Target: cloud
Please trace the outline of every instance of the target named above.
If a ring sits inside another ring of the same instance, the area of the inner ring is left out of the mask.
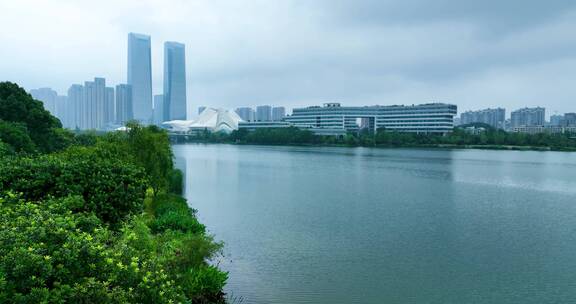
[[[576,28],[576,5],[568,1],[545,2],[512,0],[508,1],[340,0],[228,0],[151,0],[101,1],[97,2],[64,0],[41,1],[23,0],[0,0],[0,12],[11,12],[0,17],[0,77],[19,82],[27,88],[50,86],[64,94],[69,85],[103,75],[111,85],[126,81],[126,40],[128,32],[142,32],[152,35],[154,94],[162,92],[162,41],[180,41],[186,44],[188,85],[189,113],[196,113],[195,108],[201,105],[232,107],[269,103],[291,107],[318,104],[332,100],[352,105],[417,103],[433,101],[444,101],[458,104],[461,110],[498,106],[512,108],[527,105],[540,105],[562,112],[573,111],[575,95],[568,85],[574,77],[575,43],[572,34]]]

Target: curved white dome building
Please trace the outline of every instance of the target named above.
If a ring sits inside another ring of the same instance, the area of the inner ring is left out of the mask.
[[[233,111],[222,109],[206,108],[196,120],[179,120],[169,121],[162,123],[162,127],[170,131],[180,133],[188,133],[196,131],[202,131],[207,130],[213,132],[218,132],[222,131],[228,133],[238,129],[239,122],[244,121]]]

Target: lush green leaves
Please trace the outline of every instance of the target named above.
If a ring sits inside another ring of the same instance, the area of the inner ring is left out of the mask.
[[[151,225],[152,231],[156,233],[163,232],[169,230],[194,233],[205,233],[205,226],[198,222],[195,216],[195,210],[189,208],[187,205],[185,200],[177,196],[171,195],[164,195],[155,199],[151,207],[153,208],[156,219]]]
[[[178,169],[174,169],[169,172],[168,179],[168,192],[171,193],[180,195],[183,194],[184,179],[182,171]]]
[[[0,190],[11,190],[23,194],[23,199],[35,201],[42,200],[49,196],[60,197],[65,197],[69,195],[81,195],[86,202],[76,209],[83,211],[93,212],[102,220],[107,223],[116,224],[130,214],[139,214],[142,210],[142,204],[147,186],[144,172],[136,166],[127,163],[111,160],[105,160],[86,153],[66,159],[51,155],[34,158],[18,158],[6,160],[0,164]]]
[[[147,173],[155,194],[162,190],[167,188],[169,175],[173,167],[172,157],[173,157],[167,132],[154,126],[143,127],[137,123],[131,122],[127,124],[128,132],[128,145],[133,156],[137,163],[143,167]]]
[[[17,123],[24,126],[30,138],[38,150],[42,152],[50,152],[60,150],[64,148],[70,144],[72,137],[71,133],[63,130],[60,121],[44,109],[42,102],[33,99],[26,91],[15,84],[8,82],[0,82],[0,120],[12,123]]]
[[[131,240],[137,237],[134,233],[114,234],[95,220],[96,225],[87,227],[79,224],[92,216],[88,213],[73,213],[68,210],[69,200],[82,200],[78,197],[45,201],[41,204],[25,202],[14,196],[0,199],[0,221],[2,225],[0,232],[0,265],[5,283],[2,292],[10,296],[9,300],[18,303],[60,302],[79,303],[158,303],[181,302],[186,299],[182,290],[170,275],[164,270],[160,261],[153,253],[139,255],[140,250],[131,245]]]
[[[230,137],[237,142],[260,144],[310,144],[321,143],[321,139],[319,136],[315,136],[310,130],[304,130],[294,127],[288,127],[286,128],[265,128],[257,129],[252,132],[246,132],[246,130],[233,131]]]
[[[26,126],[20,123],[11,123],[0,120],[0,140],[9,145],[10,145],[15,152],[19,152],[32,153],[36,151],[35,145],[32,141],[28,133]]]

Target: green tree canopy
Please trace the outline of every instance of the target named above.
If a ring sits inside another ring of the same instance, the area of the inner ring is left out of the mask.
[[[138,164],[145,168],[145,170],[148,175],[150,182],[155,194],[159,193],[159,191],[167,188],[170,174],[173,169],[173,155],[171,149],[168,135],[165,131],[160,129],[155,126],[150,126],[144,127],[134,122],[129,122],[127,125],[128,131],[127,135],[130,152],[134,157]]]
[[[0,120],[0,140],[9,145],[13,148],[15,152],[22,152],[31,153],[36,151],[36,148],[29,135],[27,129],[25,125],[21,123],[12,123]]]
[[[72,137],[70,133],[63,130],[61,122],[47,111],[43,108],[43,103],[32,98],[24,89],[13,83],[7,82],[0,82],[0,120],[15,123],[19,123],[25,126],[30,138],[40,152],[50,152],[62,149],[70,143]]]

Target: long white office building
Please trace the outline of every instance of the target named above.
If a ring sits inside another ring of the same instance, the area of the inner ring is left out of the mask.
[[[452,132],[454,125],[454,117],[457,113],[457,106],[452,104],[436,103],[406,106],[402,105],[380,106],[343,107],[338,103],[328,103],[323,106],[314,106],[303,108],[294,108],[291,116],[287,116],[285,120],[295,126],[319,131],[323,129],[337,131],[334,135],[343,131],[348,132],[356,132],[362,129],[368,129],[374,131],[385,129],[391,131],[421,133],[447,133]]]

